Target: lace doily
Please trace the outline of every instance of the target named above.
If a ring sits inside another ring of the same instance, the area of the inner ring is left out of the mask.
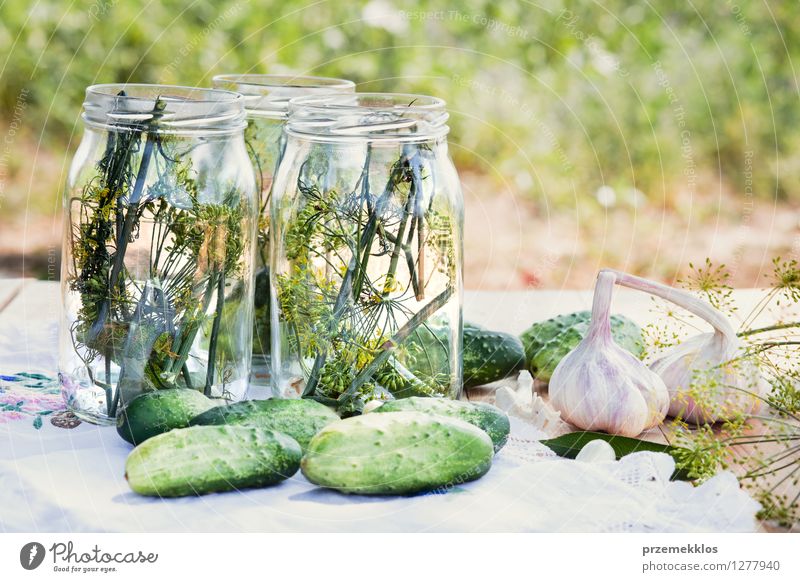
[[[533,531],[648,532],[753,532],[757,526],[755,516],[760,507],[740,486],[735,476],[726,470],[698,486],[686,482],[669,481],[675,467],[674,458],[664,453],[640,452],[628,455],[617,461],[587,461],[562,459],[538,441],[563,434],[564,429],[556,411],[534,393],[531,397],[529,381],[523,374],[515,387],[513,379],[499,388],[498,403],[510,413],[511,432],[508,442],[499,455],[504,460],[518,465],[511,480],[517,484],[524,483],[532,486],[520,496],[520,503],[538,508],[528,516],[528,528]]]

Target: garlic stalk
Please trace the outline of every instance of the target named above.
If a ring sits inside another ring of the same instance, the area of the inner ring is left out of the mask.
[[[666,414],[669,401],[667,389],[662,379],[629,352],[616,344],[611,335],[610,310],[616,275],[609,272],[600,272],[594,291],[591,321],[587,335],[556,367],[549,384],[550,401],[554,408],[560,411],[564,419],[581,429],[605,431],[612,434],[634,437],[662,422]]]
[[[757,413],[761,406],[761,395],[766,391],[766,383],[756,362],[745,354],[745,345],[738,336],[725,315],[708,303],[682,290],[614,270],[606,270],[616,276],[617,284],[639,290],[662,298],[683,308],[704,320],[713,327],[714,331],[697,335],[681,343],[661,356],[651,364],[650,368],[662,378],[670,393],[669,415],[696,424],[712,423],[730,418],[738,414]]]

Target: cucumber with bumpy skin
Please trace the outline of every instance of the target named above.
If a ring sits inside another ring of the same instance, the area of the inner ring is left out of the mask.
[[[488,330],[477,325],[465,322],[463,328],[462,354],[463,358],[463,382],[465,388],[484,385],[510,376],[525,367],[525,352],[522,344],[516,336],[507,333]],[[438,373],[446,373],[450,370],[447,330],[440,328],[422,328],[413,333],[405,346],[411,360],[408,366],[411,371],[424,377],[433,377]],[[403,393],[394,396],[405,397]],[[418,393],[413,395],[422,396]]]
[[[386,402],[372,412],[381,413],[403,411],[414,411],[451,417],[465,421],[485,431],[491,437],[496,454],[504,445],[508,439],[510,432],[510,424],[508,416],[501,410],[487,403],[459,401],[436,398],[413,397]]]
[[[520,336],[524,349],[528,369],[540,381],[549,381],[559,362],[580,343],[587,334],[591,317],[590,311],[580,311],[561,315],[535,323]],[[637,357],[642,357],[644,343],[641,329],[635,322],[624,316],[616,314],[611,316],[611,333],[616,343]]]
[[[312,437],[325,426],[340,419],[328,406],[315,401],[306,399],[274,399],[245,401],[214,408],[200,414],[191,420],[190,425],[237,425],[252,426],[279,431],[293,437],[304,450]]]
[[[364,494],[409,494],[440,489],[447,489],[482,476],[490,469],[494,452],[491,439],[484,431],[462,420],[416,412],[388,412],[381,414],[371,413],[330,424],[312,439],[301,464],[302,473],[313,483],[345,493]]]
[[[206,397],[202,392],[188,389],[163,389],[144,393],[131,400],[119,413],[117,419],[117,432],[123,439],[132,444],[137,445],[152,437],[176,428],[183,428],[189,425],[189,421],[197,415],[217,406],[219,402]]]
[[[177,497],[272,485],[292,476],[298,470],[302,454],[299,444],[289,436],[275,431],[255,427],[237,426],[197,426],[172,431],[153,437],[135,448],[129,455],[125,465],[126,477],[132,490],[144,496]]]
[[[487,330],[474,325],[465,324],[463,336],[463,355],[464,387],[468,388],[487,384],[510,376],[524,368],[525,364],[525,353],[521,342],[518,337],[508,333]]]

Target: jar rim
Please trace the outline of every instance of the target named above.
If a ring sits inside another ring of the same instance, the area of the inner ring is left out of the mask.
[[[447,121],[449,117],[444,100],[438,97],[418,94],[392,93],[374,93],[307,95],[290,100],[287,132],[305,136],[312,135],[328,139],[359,138],[379,140],[422,141],[442,137],[448,133]]]
[[[231,82],[255,91],[274,88],[313,88],[347,89],[355,87],[355,82],[340,78],[317,76],[282,74],[248,74],[221,74],[213,76],[212,81],[217,82]]]
[[[203,103],[232,102],[241,101],[243,97],[235,92],[216,88],[212,89],[177,85],[138,83],[106,83],[87,86],[86,94],[116,97],[120,91],[126,91],[125,99],[153,101],[156,97],[161,96],[167,91],[173,91],[173,95],[165,94],[166,98],[183,101]]]
[[[445,110],[446,102],[438,97],[420,94],[406,93],[360,92],[346,95],[335,94],[298,96],[291,101],[290,108],[309,107],[322,107],[336,109],[384,110],[392,108],[409,112]]]
[[[246,125],[243,96],[235,92],[223,90],[172,85],[133,83],[92,84],[86,90],[83,118],[88,125],[110,129],[142,130],[148,125],[148,131],[154,130],[161,133],[229,133],[243,130]],[[156,119],[158,125],[151,124]]]
[[[333,93],[353,93],[355,89],[355,82],[346,79],[317,76],[282,74],[221,74],[213,76],[212,81],[214,88],[238,92],[244,96],[246,110],[251,114],[285,119],[288,115],[289,103],[290,99],[300,96]]]

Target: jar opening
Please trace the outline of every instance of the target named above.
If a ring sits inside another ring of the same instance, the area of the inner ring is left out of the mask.
[[[151,84],[104,84],[89,86],[86,91],[83,118],[87,124],[110,129],[142,130],[149,124],[155,121],[156,131],[166,133],[228,133],[240,131],[246,126],[243,96],[231,91]]]
[[[288,115],[289,101],[293,98],[305,95],[316,95],[334,93],[354,93],[356,83],[343,79],[326,77],[260,74],[225,74],[213,77],[213,84],[215,88],[241,93],[245,100],[245,108],[249,114],[285,119]]]
[[[349,137],[373,140],[423,141],[443,137],[448,133],[446,104],[442,99],[424,95],[381,93],[358,93],[347,95],[313,95],[294,98],[290,103],[287,132],[303,136],[311,135],[323,139],[345,139]]]

